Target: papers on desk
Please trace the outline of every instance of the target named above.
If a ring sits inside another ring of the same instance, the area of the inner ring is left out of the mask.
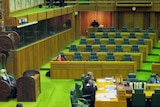
[[[110,99],[115,98],[116,98],[116,94],[112,93],[98,93],[100,94],[96,94],[96,99],[99,100],[106,101],[110,101]]]
[[[110,86],[106,86],[107,97],[110,98],[116,98],[117,94],[116,86],[114,85],[108,85]]]
[[[98,93],[100,94],[96,94],[96,98],[97,100],[106,101],[110,101],[110,98],[107,97],[106,93]]]
[[[106,93],[97,93],[96,95],[96,99],[99,100],[106,101],[110,101],[110,99],[115,98],[116,98],[117,94],[116,86],[114,85],[108,85],[110,86],[106,86]]]

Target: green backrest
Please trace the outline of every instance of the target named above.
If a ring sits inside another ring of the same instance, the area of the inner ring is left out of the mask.
[[[160,107],[160,94],[158,94],[154,93],[156,94],[152,94],[151,101],[151,107]]]
[[[155,94],[160,94],[160,88],[155,88]]]
[[[75,88],[77,97],[79,98],[83,96],[82,90],[81,89],[81,85],[77,83],[75,83]]]
[[[132,99],[131,103],[132,107],[145,107],[146,105],[146,98],[144,93],[133,93],[131,99]]]
[[[145,93],[143,91],[145,90],[142,88],[138,88],[134,89],[136,91],[134,92],[140,94]]]

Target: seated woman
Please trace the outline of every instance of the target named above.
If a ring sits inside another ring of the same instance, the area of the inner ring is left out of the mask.
[[[67,59],[63,56],[65,55],[59,54],[56,59],[55,61],[65,61]]]
[[[17,92],[16,89],[17,91],[16,84],[16,83],[14,79],[9,77],[11,76],[8,74],[7,73],[6,69],[1,69],[0,72],[0,76],[1,76],[3,80],[7,82],[11,88],[11,97],[15,98],[17,93]]]
[[[54,61],[66,61],[66,57],[62,54],[61,55],[60,53]],[[47,77],[50,77],[50,69],[46,74]]]

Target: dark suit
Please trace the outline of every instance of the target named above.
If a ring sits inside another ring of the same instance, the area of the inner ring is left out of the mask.
[[[95,19],[91,24],[90,26],[94,27],[98,27],[99,25],[99,24]]]
[[[95,99],[95,93],[97,89],[97,87],[95,86],[91,86],[88,84],[84,87],[83,91],[83,95],[87,95],[88,94],[92,96],[90,97],[88,97],[86,98],[91,100],[90,105],[90,107],[94,107]]]
[[[64,7],[64,0],[60,0],[60,7]]]
[[[85,86],[88,82],[88,81],[92,79],[91,76],[86,76],[84,82],[85,80]]]

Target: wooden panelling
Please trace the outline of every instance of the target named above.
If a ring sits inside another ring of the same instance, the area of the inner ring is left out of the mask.
[[[4,9],[5,13],[4,11],[5,15],[4,13],[5,16],[3,17],[8,17],[10,12],[10,11],[9,7],[10,9],[9,0],[2,0],[2,2],[4,6]]]
[[[101,70],[102,66],[102,63],[96,63],[93,61],[94,62],[90,61],[92,62],[86,62],[85,67],[85,73],[83,74],[86,74],[90,71],[92,71],[94,75],[94,78],[101,78],[102,76],[102,68]]]
[[[37,14],[29,14],[28,17],[28,23],[32,22],[37,21],[37,16],[38,18]]]
[[[39,12],[38,15],[38,21],[40,21],[46,19],[46,16],[47,18],[46,12]]]
[[[69,7],[68,9],[68,13],[72,13],[74,10],[74,8],[73,7]]]
[[[26,68],[29,69],[33,69],[34,67],[34,59],[33,61],[34,57],[33,54],[34,50],[33,52],[33,47],[28,47],[25,49],[25,53],[27,57],[28,62],[26,64]]]
[[[124,23],[124,26],[127,26],[129,30],[135,29],[134,28],[134,22],[133,24],[134,20],[134,12],[127,12],[123,13],[123,19],[122,19]]]
[[[130,54],[132,56],[132,60],[136,62],[137,66],[137,70],[140,70],[142,66],[143,61],[143,57],[142,53],[133,53],[129,52],[131,53],[127,52],[129,53],[123,52],[114,52],[115,60],[118,61],[123,61],[123,56],[126,54]],[[98,56],[98,60],[101,61],[105,61],[106,59],[107,52],[96,52]],[[82,56],[82,61],[88,61],[89,60],[89,56],[91,52],[80,52]],[[66,56],[67,60],[68,61],[72,61],[73,59],[72,60],[74,53],[75,52],[64,52],[62,53]]]
[[[93,20],[96,19],[99,23],[99,25],[103,25],[104,27],[108,27],[112,26],[112,21],[113,17],[112,19],[112,13],[110,12],[94,11],[90,11],[92,12],[81,12],[80,16],[80,20],[81,26],[80,25],[81,29],[81,35],[87,35],[87,29],[90,25]]]
[[[151,51],[152,53],[153,43],[152,39],[144,39],[145,45],[149,46],[148,47],[148,51],[150,55]],[[119,46],[119,44],[123,45],[122,41],[124,40],[120,38],[114,38],[115,42],[115,44],[118,44]],[[138,39],[136,39],[130,38],[129,41],[130,42],[129,45],[132,45],[137,44]],[[107,46],[109,39],[108,38],[104,38],[106,39],[101,38],[100,40],[101,44],[106,44]],[[87,44],[92,44],[93,45],[94,44],[94,40],[96,39],[92,38],[87,38],[87,40],[86,38]]]
[[[16,18],[5,18],[5,20],[4,20],[6,25],[9,26],[16,26]]]
[[[96,11],[96,7],[91,5],[86,5],[88,6],[83,5],[79,5],[78,8],[79,11],[84,11],[88,10],[92,11]],[[94,5],[95,5],[95,4],[94,3]]]
[[[62,11],[62,15],[64,15],[68,13],[68,9],[66,8],[62,8],[61,11]]]
[[[94,32],[96,36],[96,38],[102,38],[103,32],[95,32],[95,31],[97,30],[95,29],[93,29],[89,27],[88,30],[88,37],[90,33],[90,32]],[[153,41],[153,46],[155,46],[157,42],[157,34],[155,33],[149,33],[150,39],[154,40]],[[120,32],[122,38],[129,38],[130,32]],[[136,32],[135,34],[137,39],[139,38],[143,38],[142,37],[144,33],[145,32]],[[108,32],[108,36],[111,38],[114,38],[116,33],[117,32]],[[107,28],[104,28],[104,32],[107,31]]]
[[[69,30],[64,31],[60,34],[57,34],[48,38],[44,39],[33,44],[31,44],[25,47],[21,48],[17,50],[13,50],[13,57],[14,57],[12,62],[7,63],[9,68],[7,69],[12,70],[14,70],[10,72],[17,77],[17,78],[22,76],[23,72],[30,69],[34,69],[38,70],[42,66],[51,60],[52,57],[57,55],[61,50],[59,49],[64,48],[65,48],[66,44],[72,43],[70,42],[74,40],[72,38],[67,40],[70,40],[71,41],[67,41],[63,38],[66,38],[67,36],[67,34],[72,34],[71,29]],[[61,43],[61,45],[58,44]]]
[[[56,61],[56,63],[52,64],[51,65],[51,69],[56,72],[51,72],[51,74],[55,80],[56,79],[64,78],[68,77],[68,73],[70,73],[66,71],[69,71],[67,69],[69,65],[69,62],[65,61],[60,61],[62,62]],[[53,62],[52,60],[51,63]]]
[[[125,80],[126,79],[129,72],[136,72],[137,67],[135,63],[136,62],[131,62],[113,61],[92,61],[94,62],[78,61],[73,62],[67,61],[52,61],[50,62],[51,66],[51,78],[54,79],[71,79],[81,79],[81,75],[84,74],[86,74],[88,71],[93,70],[95,78],[102,77],[112,76],[118,74],[122,74],[122,76]],[[73,68],[71,68],[70,64],[73,65]],[[79,66],[78,67],[78,62],[81,65]],[[76,78],[73,76],[74,74],[76,77]],[[73,73],[73,75],[69,74],[72,73]],[[124,67],[126,68],[122,68],[122,66]]]
[[[69,79],[74,79],[72,78],[77,79],[81,78],[81,75],[78,74],[83,74],[84,72],[84,67],[85,67],[84,63],[80,63],[79,61],[71,62],[73,61],[69,62],[68,67],[67,71],[68,69],[68,75]],[[79,73],[77,73],[78,70]]]
[[[54,13],[53,10],[48,10],[47,13],[47,19],[52,18],[54,17]]]
[[[144,17],[143,13],[137,12],[132,13],[134,14],[134,28],[137,27],[141,28],[139,29],[144,29],[143,26],[143,22],[144,18],[143,15]]]
[[[56,9],[55,12],[55,16],[61,16],[62,12],[61,14],[61,9]]]
[[[147,59],[148,51],[148,47],[145,45],[139,45],[140,54],[141,52],[143,55],[143,61],[146,61]],[[131,52],[131,49],[132,45],[122,45],[123,51],[126,52]],[[116,46],[117,45],[106,45],[106,46],[108,50],[108,52],[114,52],[114,50]],[[78,51],[80,52],[84,52],[84,50],[86,46],[87,45],[77,45]],[[100,45],[92,45],[92,47],[94,52],[98,52],[98,50]]]
[[[160,63],[152,63],[152,73],[156,74],[160,74]]]

